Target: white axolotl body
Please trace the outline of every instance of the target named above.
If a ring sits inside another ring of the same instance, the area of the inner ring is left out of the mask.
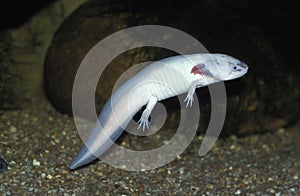
[[[231,80],[242,76],[247,73],[248,66],[239,60],[224,54],[193,54],[189,55],[183,55],[167,58],[153,63],[147,66],[126,82],[118,89],[113,93],[111,97],[106,103],[98,118],[99,122],[98,121],[85,142],[80,151],[72,161],[69,167],[72,169],[82,166],[94,160],[105,152],[121,134],[135,114],[140,110],[142,106],[147,105],[140,118],[138,128],[142,127],[144,129],[149,127],[148,119],[152,110],[157,102],[175,96],[188,92],[186,99],[187,106],[192,106],[194,92],[196,88],[205,86],[220,81]]]

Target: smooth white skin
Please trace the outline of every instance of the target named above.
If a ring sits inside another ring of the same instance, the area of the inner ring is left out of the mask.
[[[149,123],[148,119],[155,104],[159,101],[188,92],[185,100],[188,106],[192,106],[193,98],[196,88],[202,87],[220,81],[224,81],[238,78],[247,73],[248,67],[246,64],[230,56],[223,54],[193,54],[189,55],[183,55],[167,58],[153,63],[149,65],[123,84],[111,97],[105,105],[98,118],[99,120],[92,131],[79,152],[72,161],[70,165],[70,169],[74,169],[90,162],[94,160],[105,152],[121,134],[137,111],[143,106],[147,104],[146,108],[143,112],[141,118],[138,122],[138,130],[141,126],[144,130],[149,127]],[[208,75],[195,74],[191,73],[192,67],[203,63],[205,71]]]

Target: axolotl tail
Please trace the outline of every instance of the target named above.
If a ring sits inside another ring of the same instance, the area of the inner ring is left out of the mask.
[[[74,157],[69,166],[70,170],[71,168],[72,170],[87,164],[93,161],[103,154],[106,151],[110,148],[117,139],[122,134],[123,130],[122,128],[118,128],[110,135],[106,133],[102,130],[100,130],[101,140],[97,142],[97,147],[95,144],[95,138],[99,137],[99,128],[96,124],[96,126],[89,136],[85,143],[82,146],[80,150],[76,156]],[[98,129],[98,131],[94,130]]]
[[[127,102],[129,96],[130,94],[128,89],[123,90],[128,93],[123,93],[122,87],[121,89],[114,93],[110,99],[108,100],[100,114],[96,123],[94,127],[78,153],[73,159],[69,167],[71,169],[75,169],[88,163],[96,159],[108,150],[120,136],[131,120],[131,116],[135,114],[139,110],[141,106],[145,104],[143,101],[141,104],[136,104],[129,109],[129,110],[123,107]]]

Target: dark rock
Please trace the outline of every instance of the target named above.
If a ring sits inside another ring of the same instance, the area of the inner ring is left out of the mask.
[[[6,170],[7,170],[7,164],[0,156],[0,172],[2,172]]]
[[[282,52],[281,46],[290,47],[290,38],[296,37],[293,24],[289,25],[289,21],[295,19],[283,6],[274,3],[270,6],[267,1],[242,1],[238,3],[227,1],[190,1],[187,5],[186,1],[172,0],[155,1],[118,0],[104,1],[90,1],[72,14],[61,26],[54,36],[48,51],[44,69],[44,85],[46,94],[53,105],[59,110],[64,113],[72,114],[71,99],[73,81],[78,67],[86,53],[98,42],[110,34],[128,27],[150,24],[164,25],[180,29],[196,38],[211,52],[227,53],[244,61],[250,66],[249,72],[244,78],[226,83],[226,87],[228,99],[227,113],[223,134],[235,133],[245,134],[275,130],[281,127],[295,122],[299,115],[299,99],[300,93],[298,89],[299,83],[299,71],[294,60],[293,51],[286,53]],[[158,59],[175,54],[168,51],[145,47],[131,50],[117,57],[104,72],[100,79],[98,84],[106,84],[98,86],[96,94],[96,107],[99,112],[111,93],[112,88],[117,78],[129,67],[139,62]],[[201,119],[200,128],[205,130],[210,117],[210,100],[208,90],[204,88],[197,91],[201,105]],[[173,127],[180,116],[180,110],[176,109],[167,121],[168,127]],[[285,25],[285,31],[280,31],[280,25]],[[172,100],[165,101],[166,105],[171,105]],[[280,9],[281,16],[277,16]],[[280,45],[275,44],[280,41]]]

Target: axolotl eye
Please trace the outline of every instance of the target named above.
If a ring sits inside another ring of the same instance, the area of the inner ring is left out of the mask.
[[[241,68],[239,66],[235,65],[232,66],[233,71],[241,71]]]

